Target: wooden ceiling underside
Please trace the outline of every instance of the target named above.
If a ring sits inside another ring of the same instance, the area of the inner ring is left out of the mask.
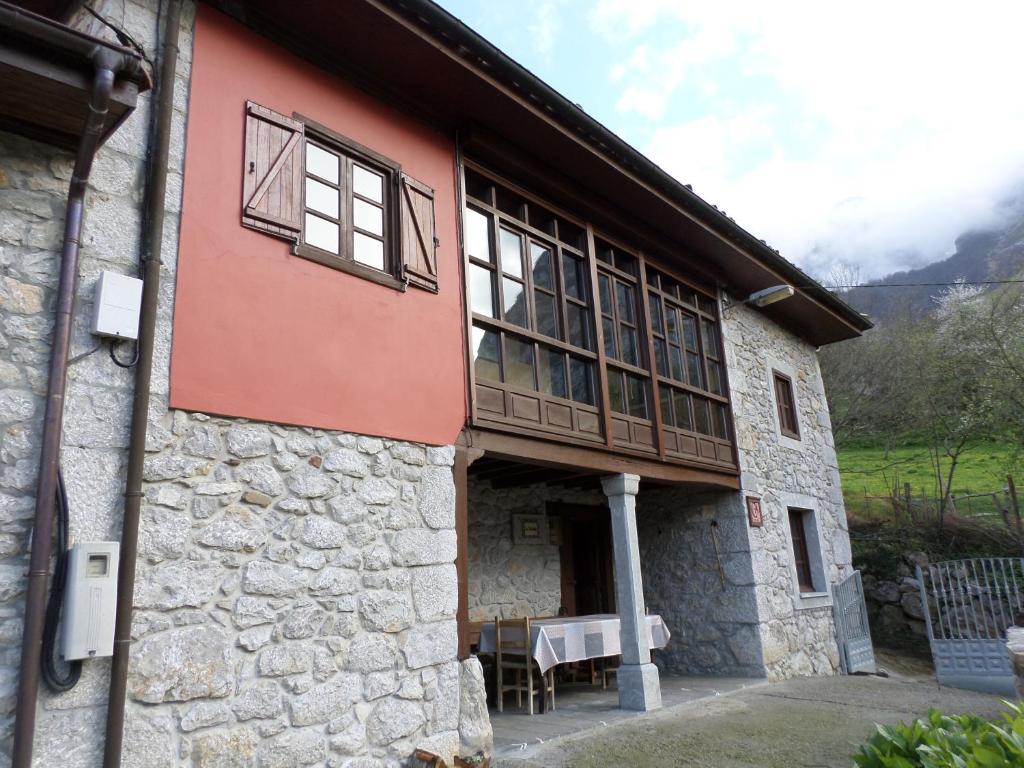
[[[595,471],[576,469],[561,469],[529,463],[512,461],[485,456],[475,461],[468,469],[469,475],[477,480],[489,482],[494,489],[523,487],[541,483],[552,486],[600,491],[602,474]]]

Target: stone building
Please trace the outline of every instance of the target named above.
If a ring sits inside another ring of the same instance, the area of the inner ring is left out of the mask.
[[[17,765],[393,766],[421,747],[449,756],[486,749],[489,730],[481,667],[472,654],[481,623],[496,616],[619,613],[623,625],[619,692],[626,707],[656,708],[659,672],[782,677],[838,672],[829,584],[851,573],[851,557],[829,419],[815,349],[869,328],[863,317],[428,0],[347,0],[331,3],[164,0],[27,1],[0,4],[0,484],[0,678],[3,704],[0,751]],[[58,470],[66,488],[70,541],[120,543],[115,657],[86,659],[76,686],[59,693],[38,684],[40,636],[46,565],[61,543],[31,533],[54,527]],[[95,289],[102,274],[145,275],[138,342],[93,335]],[[673,639],[653,663],[638,624],[645,610],[662,615]],[[85,180],[82,218],[73,204]]]

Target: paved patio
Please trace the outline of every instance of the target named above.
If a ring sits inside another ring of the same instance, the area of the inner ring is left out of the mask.
[[[609,726],[645,714],[618,709],[618,693],[613,680],[607,690],[584,683],[562,683],[556,685],[556,711],[530,716],[515,706],[514,696],[508,694],[503,714],[491,708],[490,716],[494,734],[494,758],[507,761],[532,759],[539,748],[550,740],[591,730],[597,732]],[[753,678],[688,677],[661,675],[663,708],[669,709],[768,684],[764,679]]]

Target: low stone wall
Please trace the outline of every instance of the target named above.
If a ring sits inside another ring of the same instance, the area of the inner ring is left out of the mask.
[[[460,702],[463,672],[457,660],[453,450],[347,434],[247,423],[178,411],[168,414],[152,432],[146,466],[129,694],[125,765],[390,765],[420,746],[449,757],[459,749]]]
[[[1019,697],[1024,699],[1024,627],[1012,627],[1007,630],[1007,648],[1011,665],[1016,681],[1016,687]]]

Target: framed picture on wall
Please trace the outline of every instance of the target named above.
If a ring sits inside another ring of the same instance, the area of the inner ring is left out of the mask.
[[[541,514],[514,514],[512,518],[513,526],[513,541],[514,545],[537,544],[546,544],[548,540],[548,533],[546,517]]]

